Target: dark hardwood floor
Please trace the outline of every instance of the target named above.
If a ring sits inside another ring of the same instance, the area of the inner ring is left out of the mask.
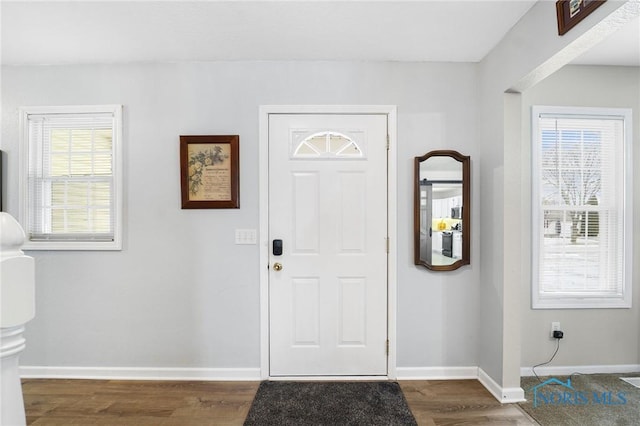
[[[180,426],[203,425],[242,425],[258,387],[259,382],[149,381],[26,379],[22,384],[28,425],[173,425]],[[454,380],[450,381],[404,381],[400,382],[407,401],[419,425],[537,425],[534,421],[515,404],[502,405],[476,380]]]

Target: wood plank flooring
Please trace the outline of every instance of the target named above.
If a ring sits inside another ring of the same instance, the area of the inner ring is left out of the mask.
[[[145,381],[39,379],[24,379],[23,390],[28,425],[156,425],[161,426],[242,425],[260,382]],[[455,380],[451,381],[400,381],[401,386],[411,410],[420,426],[445,425],[537,425],[530,417],[515,404],[501,405],[477,380]]]
[[[516,404],[502,404],[495,399],[478,380],[448,380],[446,381],[399,381],[408,404],[419,426],[452,425],[538,425],[535,421]]]

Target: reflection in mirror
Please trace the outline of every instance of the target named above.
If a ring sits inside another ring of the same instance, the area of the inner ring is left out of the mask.
[[[469,252],[470,183],[469,156],[464,156],[455,151],[433,151],[423,156],[415,158],[414,241],[415,263],[433,270],[453,270],[470,263]]]

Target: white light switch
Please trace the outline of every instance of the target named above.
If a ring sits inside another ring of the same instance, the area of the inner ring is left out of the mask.
[[[253,245],[257,244],[257,233],[256,229],[235,229],[235,243],[241,245]]]

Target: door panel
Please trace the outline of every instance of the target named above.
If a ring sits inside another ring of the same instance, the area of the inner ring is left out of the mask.
[[[280,271],[269,269],[270,376],[317,375],[387,375],[387,255],[386,248],[387,226],[387,155],[387,115],[372,115],[271,114],[269,120],[269,239],[283,239],[283,255],[270,257],[270,264],[277,262],[284,266]]]
[[[319,249],[320,215],[319,173],[315,172],[292,172],[291,177],[293,187],[291,205],[293,209],[293,220],[291,230],[293,234],[294,248],[293,254],[318,254]],[[276,221],[280,213],[274,213]]]

